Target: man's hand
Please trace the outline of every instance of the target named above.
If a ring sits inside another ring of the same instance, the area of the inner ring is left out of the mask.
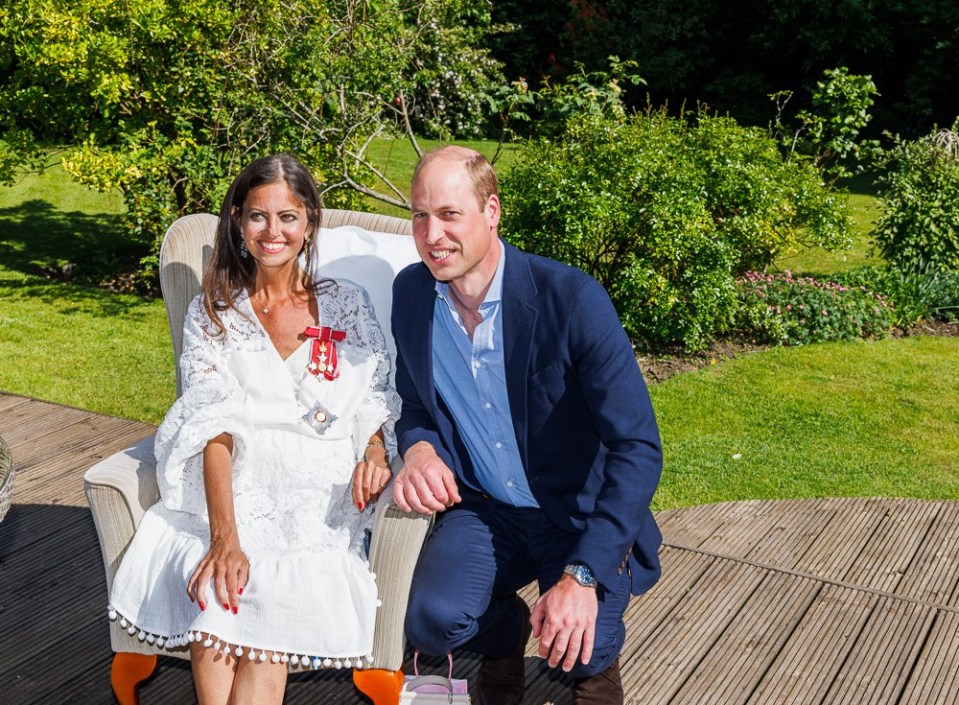
[[[404,466],[396,475],[393,485],[393,502],[403,511],[408,512],[412,510],[424,514],[441,511],[461,501],[453,472],[440,458],[431,445],[425,442],[419,442],[412,446],[404,455]]]
[[[564,574],[556,585],[541,595],[535,604],[531,617],[533,633],[540,641],[538,655],[547,660],[550,667],[555,667],[562,661],[562,669],[568,673],[574,666],[578,656],[582,664],[588,664],[591,658],[595,635],[595,627],[598,611],[598,602],[595,588],[581,586],[570,576]]]

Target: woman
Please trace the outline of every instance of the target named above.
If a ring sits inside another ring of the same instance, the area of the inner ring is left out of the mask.
[[[113,582],[110,615],[142,638],[170,648],[189,646],[200,704],[281,703],[289,661],[310,665],[361,665],[371,650],[377,590],[365,558],[373,502],[390,478],[387,449],[400,400],[389,386],[389,362],[384,338],[364,289],[346,280],[310,280],[310,247],[320,225],[319,195],[311,175],[294,157],[279,155],[253,161],[235,180],[222,205],[212,257],[203,275],[203,293],[191,303],[185,320],[181,369],[184,390],[157,431],[155,451],[161,499],[144,517]]]

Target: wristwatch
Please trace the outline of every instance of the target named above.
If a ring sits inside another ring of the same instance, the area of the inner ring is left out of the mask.
[[[592,572],[586,565],[580,564],[571,564],[565,566],[563,571],[565,575],[570,575],[580,586],[592,588],[597,588],[597,581]]]

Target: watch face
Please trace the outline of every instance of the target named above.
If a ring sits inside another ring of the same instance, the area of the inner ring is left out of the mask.
[[[584,565],[568,565],[564,570],[564,572],[574,578],[581,586],[588,587],[592,587],[596,585],[596,581],[589,568]]]

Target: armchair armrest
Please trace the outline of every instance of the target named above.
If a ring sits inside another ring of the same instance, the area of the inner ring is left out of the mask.
[[[402,668],[405,645],[404,624],[413,572],[420,553],[433,522],[433,516],[402,512],[392,501],[392,483],[378,500],[370,550],[370,565],[376,579],[382,604],[377,615],[372,653],[374,660],[370,667],[395,671]]]
[[[108,594],[112,587],[112,582],[121,560],[146,510],[160,499],[155,475],[154,436],[150,435],[124,450],[110,456],[90,468],[84,475],[84,491],[91,509],[97,531],[106,573]]]

